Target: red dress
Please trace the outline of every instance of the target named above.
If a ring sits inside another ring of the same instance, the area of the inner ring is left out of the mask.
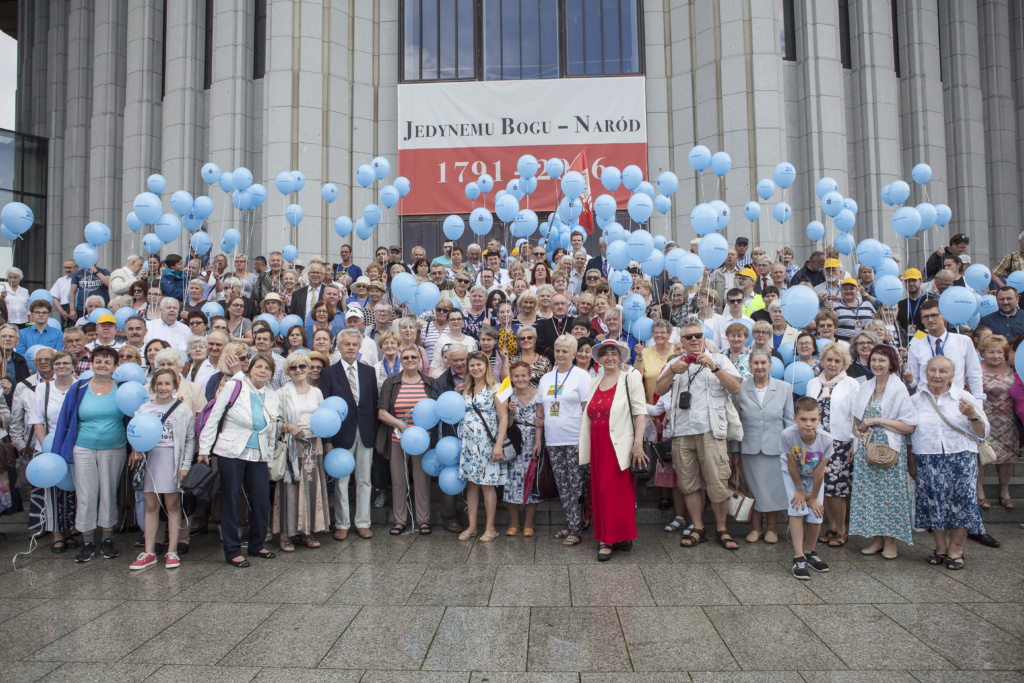
[[[597,391],[587,406],[587,414],[591,422],[591,442],[590,485],[593,503],[593,519],[595,540],[608,544],[634,540],[637,536],[635,517],[635,488],[633,478],[628,468],[624,471],[620,467],[610,438],[609,417],[617,386],[605,391]]]

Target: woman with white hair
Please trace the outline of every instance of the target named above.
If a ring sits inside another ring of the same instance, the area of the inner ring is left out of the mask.
[[[8,322],[18,325],[24,325],[28,322],[29,314],[29,302],[30,294],[27,288],[20,287],[20,282],[23,278],[23,272],[18,268],[12,267],[7,270],[6,280],[0,289],[0,295],[8,309]]]
[[[204,408],[207,403],[204,390],[194,383],[186,379],[182,379],[178,384],[174,396],[191,409],[195,416]],[[185,354],[173,348],[165,348],[157,353],[154,359],[154,371],[163,368],[172,368],[180,377],[186,361]]]

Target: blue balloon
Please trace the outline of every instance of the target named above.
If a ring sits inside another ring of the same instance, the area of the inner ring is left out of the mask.
[[[934,206],[936,213],[935,225],[941,227],[945,227],[951,219],[951,210],[949,206],[944,204],[939,204]]]
[[[652,250],[648,257],[641,262],[641,270],[652,278],[661,274],[665,268],[665,256],[663,252],[659,250]]]
[[[835,237],[834,244],[839,253],[845,255],[851,254],[856,245],[855,240],[851,233],[841,233]]]
[[[716,212],[716,219],[715,232],[721,232],[726,228],[731,218],[731,209],[723,200],[713,200],[707,204]]]
[[[821,200],[821,207],[824,214],[834,219],[843,209],[843,196],[838,192],[834,191],[830,191],[823,196]]]
[[[660,214],[665,215],[670,211],[672,203],[670,198],[664,195],[659,195],[654,200],[654,207]]]
[[[157,235],[151,233],[143,236],[142,243],[143,247],[148,254],[156,254],[162,248],[163,244]]]
[[[80,268],[87,269],[95,265],[98,260],[98,251],[93,245],[86,243],[81,243],[74,249],[73,258],[76,263]]]
[[[545,171],[552,179],[556,179],[560,177],[564,171],[564,165],[563,161],[557,158],[550,158],[545,163]]]
[[[994,313],[998,310],[998,305],[996,297],[990,294],[983,295],[979,309],[980,315],[985,316]]]
[[[623,316],[626,321],[634,322],[644,315],[646,307],[646,300],[639,294],[629,294],[620,301],[623,311]]]
[[[267,323],[275,337],[279,335],[280,331],[280,327],[277,318],[267,312],[258,316],[253,322],[262,321]]]
[[[143,413],[132,418],[127,425],[127,439],[134,449],[141,453],[148,452],[158,444],[162,436],[163,428],[162,422],[155,414]]]
[[[844,197],[843,203],[843,207],[855,216],[856,216],[858,209],[858,205],[856,201],[848,197]]]
[[[304,212],[301,206],[297,204],[290,204],[285,211],[285,216],[288,223],[293,226],[297,226],[302,220],[304,216]]]
[[[633,285],[633,277],[627,270],[618,270],[609,275],[609,284],[611,289],[616,296],[624,296],[628,294]]]
[[[633,335],[640,342],[645,343],[653,338],[653,320],[648,317],[644,316],[633,322],[628,325],[628,333]]]
[[[229,228],[224,232],[223,239],[227,240],[233,247],[238,244],[241,240],[241,234],[237,229],[233,228]]]
[[[617,203],[614,197],[609,194],[602,194],[595,199],[593,206],[594,214],[598,217],[605,220],[609,220],[613,218],[617,210]]]
[[[563,177],[561,181],[561,188],[564,194],[571,199],[577,199],[582,195],[586,187],[586,182],[582,174],[577,171],[569,171]]]
[[[901,204],[905,203],[909,196],[910,188],[906,182],[902,180],[897,180],[890,185],[890,199],[892,200],[892,204]]]
[[[367,224],[361,216],[356,222],[354,228],[356,236],[362,240],[366,240],[370,238],[374,232],[375,226]]]
[[[439,439],[435,449],[438,461],[446,467],[458,465],[461,451],[461,442],[456,436],[446,436]],[[461,395],[458,399],[463,402]]]
[[[529,209],[522,209],[515,215],[513,229],[517,237],[529,238],[536,230],[538,226],[538,218],[535,212]]]
[[[783,379],[793,386],[793,393],[799,396],[805,396],[807,383],[814,377],[814,372],[810,365],[799,360],[792,363],[785,368]]]
[[[665,171],[658,176],[657,185],[659,192],[666,197],[672,196],[677,189],[679,184],[678,177],[670,171]]]
[[[892,217],[892,226],[897,235],[906,238],[913,236],[918,232],[922,222],[920,213],[914,207],[904,206],[896,211]]]
[[[447,217],[443,223],[443,231],[446,237],[450,240],[458,240],[464,234],[465,224],[462,218],[458,215],[452,214]]]
[[[465,187],[465,193],[468,199],[475,201],[481,194],[479,186],[476,182],[469,182]]]
[[[816,184],[816,194],[820,201],[825,195],[831,192],[835,192],[838,193],[838,183],[832,177],[822,177]]]
[[[126,219],[126,224],[132,232],[136,232],[143,227],[143,224],[133,210],[127,214]]]
[[[698,256],[706,268],[713,270],[721,266],[725,261],[728,255],[729,247],[728,241],[721,235],[717,233],[713,233],[702,238],[698,246]]]
[[[428,398],[418,402],[412,409],[413,424],[424,429],[430,429],[437,425],[440,419],[437,413],[437,407],[436,400]]]
[[[1020,270],[1010,273],[1005,279],[1006,285],[1014,288],[1019,294],[1024,292],[1024,271]]]
[[[109,241],[111,234],[109,227],[97,221],[94,221],[87,224],[84,230],[84,235],[88,243],[97,247],[102,245]]]
[[[610,192],[614,192],[621,184],[622,180],[620,171],[617,167],[611,166],[607,166],[602,170],[601,181],[602,185]]]
[[[161,194],[166,188],[167,183],[165,178],[159,174],[152,174],[147,180],[147,187],[149,191],[155,194]]]
[[[331,204],[338,196],[339,192],[337,186],[332,183],[325,183],[321,189],[321,195],[324,201]]]
[[[807,224],[806,231],[808,238],[815,242],[819,240],[824,236],[825,230],[824,225],[818,221],[812,221]]]
[[[133,211],[138,219],[144,224],[151,225],[155,223],[160,217],[162,209],[162,205],[160,199],[154,194],[147,192],[138,194],[133,202]]]
[[[356,173],[356,178],[357,182],[361,187],[366,188],[373,184],[375,177],[373,169],[370,165],[366,164],[358,166]]]
[[[279,324],[279,329],[285,334],[296,326],[304,327],[304,322],[302,318],[295,314],[290,314],[282,318]]]
[[[539,162],[533,155],[525,154],[520,157],[517,162],[517,170],[522,177],[526,179],[534,177],[539,169]]]
[[[706,203],[702,203],[695,206],[691,212],[690,217],[691,226],[698,235],[705,236],[715,231],[717,224],[718,215],[714,208]]]
[[[340,416],[336,411],[329,408],[325,409],[321,406],[310,416],[310,428],[313,433],[322,438],[330,438],[336,435],[341,427],[342,421]]]
[[[294,191],[299,192],[303,189],[306,182],[306,179],[303,173],[297,170],[293,170],[292,175],[295,181]]]
[[[673,255],[677,252],[683,252],[681,257],[678,257],[680,263],[676,268],[675,276],[686,286],[691,286],[700,282],[704,275],[705,271],[705,267],[698,255],[687,252],[681,249],[675,249],[670,252],[666,258],[666,267],[669,268],[669,262],[673,259]]]
[[[112,315],[111,311],[106,308],[100,307],[93,310],[88,316],[88,321],[94,323],[98,323],[99,318],[103,315]]]
[[[924,185],[928,183],[932,176],[932,169],[927,163],[918,163],[912,170],[912,179],[918,184]]]
[[[52,453],[52,446],[54,438],[54,432],[50,432],[44,439],[41,445],[41,453]]]
[[[451,495],[457,495],[463,491],[466,485],[465,481],[459,478],[459,468],[456,466],[446,466],[441,472],[438,477],[439,486],[444,493]]]
[[[903,297],[903,283],[896,275],[886,274],[876,279],[874,288],[875,296],[882,303],[889,306],[895,306]]]
[[[618,223],[613,221],[606,224],[604,230],[604,234],[607,245],[617,241],[625,241],[628,236],[624,228]]]
[[[335,220],[334,227],[336,233],[343,238],[348,236],[352,232],[353,224],[351,218],[344,216],[340,216]]]
[[[60,456],[49,452],[43,452],[31,459],[26,468],[26,476],[31,484],[39,488],[49,488],[55,486],[67,476],[69,469],[68,463]]]
[[[922,203],[917,205],[916,210],[921,218],[920,230],[923,231],[935,225],[938,215],[937,208],[933,205],[929,203]]]
[[[638,262],[642,262],[649,257],[653,249],[653,236],[648,232],[644,230],[636,230],[630,234],[627,243],[627,248],[630,258]]]
[[[282,256],[287,263],[294,261],[298,256],[297,248],[293,245],[289,244],[282,248]]]
[[[376,226],[380,221],[382,217],[382,211],[379,205],[373,204],[368,204],[363,211],[363,219],[366,224],[372,226]]]
[[[191,212],[182,217],[182,225],[191,233],[196,233],[202,226],[204,221],[201,217],[196,216],[194,212]]]
[[[519,210],[519,203],[515,196],[507,192],[506,194],[495,200],[495,212],[500,220],[504,223],[512,221],[515,217]]]
[[[427,311],[435,307],[440,300],[440,289],[432,282],[426,282],[418,284],[414,297],[414,301],[419,308],[423,311]]]
[[[30,296],[30,303],[41,300],[46,301],[52,305],[53,301],[53,296],[47,289],[37,289],[32,292]]]
[[[470,227],[473,232],[480,236],[488,235],[493,225],[493,217],[490,211],[482,207],[478,207],[471,212],[470,217]]]
[[[167,244],[176,240],[180,236],[182,227],[180,219],[177,215],[171,213],[161,214],[154,226],[154,232],[160,239],[163,243]]]
[[[401,433],[400,442],[403,450],[410,455],[421,455],[426,452],[429,447],[430,441],[429,433],[423,428],[415,425],[407,428]]]
[[[726,175],[731,168],[732,162],[730,155],[721,151],[714,154],[711,158],[710,163],[710,167],[713,173],[720,178]]]
[[[143,385],[137,382],[123,382],[117,389],[115,397],[115,401],[117,406],[125,415],[130,417],[135,415],[138,410],[148,399],[148,393]]]
[[[212,215],[214,208],[214,202],[209,196],[201,196],[196,198],[193,204],[192,211],[197,217],[204,219]]]
[[[73,467],[68,466],[68,471],[64,478],[56,484],[56,487],[64,491],[71,492],[75,491],[75,487],[73,475]]]
[[[975,263],[968,267],[964,274],[964,279],[966,284],[973,289],[979,291],[985,291],[988,287],[991,280],[991,273],[986,265],[979,263]]]
[[[376,180],[383,180],[389,175],[391,167],[390,168],[390,163],[384,156],[379,156],[372,159],[371,164]]]
[[[114,315],[116,322],[116,326],[118,330],[124,330],[124,326],[128,319],[135,316],[136,314],[133,308],[129,306],[123,306],[118,309]]]
[[[525,193],[520,186],[521,182],[520,179],[511,179],[506,186],[506,192],[514,196],[519,202],[525,197]],[[523,184],[525,184],[525,180],[522,180]]]
[[[424,453],[421,460],[421,465],[424,471],[428,476],[435,477],[439,475],[444,468],[444,465],[439,462],[435,449],[431,449]]]
[[[201,170],[201,178],[209,185],[215,184],[221,175],[220,167],[215,163],[209,162],[204,165]]]
[[[341,448],[334,448],[328,452],[324,458],[324,467],[326,472],[334,479],[344,479],[352,474],[355,468],[355,460],[353,454],[349,450]]]
[[[206,315],[208,320],[215,316],[223,316],[225,315],[223,307],[218,302],[209,301],[202,305],[201,311]]]
[[[783,294],[780,301],[783,315],[786,321],[792,326],[798,329],[804,328],[813,321],[818,312],[819,301],[816,293],[812,288],[801,285],[788,288]]]
[[[688,160],[692,168],[699,173],[701,173],[708,168],[712,156],[709,149],[703,145],[697,145],[692,148],[688,155]]]
[[[392,295],[399,303],[407,303],[413,300],[416,293],[417,283],[416,278],[408,272],[402,272],[395,276],[392,282]]]
[[[645,223],[650,217],[653,211],[653,202],[649,196],[643,193],[637,192],[630,197],[627,206],[627,210],[631,218],[639,224]]]
[[[212,241],[209,235],[205,232],[197,232],[192,237],[190,241],[191,248],[199,255],[204,255],[208,253],[212,247]]]
[[[623,270],[627,268],[631,259],[628,248],[628,244],[623,241],[617,241],[608,245],[606,252],[606,258],[611,267],[617,270]]]
[[[643,172],[637,165],[629,165],[622,170],[621,175],[621,184],[631,191],[636,191],[643,184]]]
[[[476,183],[478,187],[483,194],[489,194],[494,185],[494,179],[488,174],[485,173],[478,176]]]
[[[785,202],[779,202],[773,206],[773,217],[778,223],[782,224],[788,221],[792,214],[792,210],[789,204]]]
[[[388,185],[380,189],[379,196],[380,203],[386,208],[389,209],[395,206],[401,197],[397,189],[392,185]]]
[[[193,207],[194,201],[193,197],[186,190],[177,190],[172,196],[170,204],[173,210],[181,216],[183,216],[191,212]]]
[[[393,185],[398,190],[400,198],[403,198],[408,195],[411,190],[411,184],[407,177],[400,176],[395,179]]]
[[[744,214],[748,221],[753,222],[758,220],[761,214],[761,208],[757,201],[750,201],[744,205]]]
[[[848,233],[854,228],[856,220],[855,214],[848,208],[844,208],[833,218],[834,226],[844,233]],[[844,198],[844,206],[846,202]]]
[[[772,355],[771,360],[770,377],[781,380],[783,379],[785,367],[783,361]]]
[[[145,384],[147,380],[146,371],[136,364],[132,363],[125,363],[117,367],[113,372],[112,377],[116,382],[127,383],[137,383],[141,385]]]
[[[232,174],[231,172],[223,172],[218,179],[218,184],[224,193],[232,193],[235,189]]]
[[[793,165],[787,162],[780,162],[775,168],[773,172],[773,179],[776,185],[784,189],[789,188],[795,180],[796,171]]]
[[[283,195],[291,194],[295,189],[295,179],[290,171],[282,171],[276,176],[275,183],[275,188]]]
[[[776,188],[775,183],[771,180],[766,178],[759,181],[756,187],[756,192],[761,199],[767,201],[774,193]]]
[[[795,359],[795,346],[794,342],[783,342],[776,351],[783,357],[783,363],[787,365],[791,364]]]
[[[462,421],[466,410],[463,396],[453,391],[448,391],[443,393],[438,397],[436,409],[440,420],[450,425],[455,425]]]
[[[7,237],[13,241],[14,237],[22,234],[30,228],[34,219],[33,211],[26,205],[19,202],[11,202],[5,205],[0,215],[2,218],[3,225],[13,237]]]
[[[332,410],[338,414],[343,422],[348,417],[349,409],[347,402],[342,398],[338,396],[331,396],[326,398],[325,398],[320,407],[322,409]]]
[[[947,322],[954,325],[966,324],[978,310],[978,301],[973,293],[965,287],[959,286],[953,286],[944,291],[939,298],[939,306],[940,312]]]
[[[859,242],[856,249],[857,259],[860,263],[871,268],[876,268],[880,266],[883,258],[885,258],[881,243],[872,238],[866,238]]]

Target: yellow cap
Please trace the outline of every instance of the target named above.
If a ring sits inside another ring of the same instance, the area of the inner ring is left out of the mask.
[[[97,320],[97,324],[109,323],[113,324],[117,324],[116,318],[110,313],[100,315]]]
[[[824,268],[834,267],[837,268],[841,267],[839,260],[832,258],[825,260]]]
[[[850,284],[848,285],[858,286],[858,282],[853,278],[849,277],[843,280],[842,279],[841,285],[845,285]]]
[[[903,276],[903,280],[915,279],[919,280],[922,279],[922,274],[918,269],[914,268],[908,268],[905,272]]]
[[[757,275],[754,270],[749,267],[746,267],[737,275],[747,277],[753,280],[757,280]]]

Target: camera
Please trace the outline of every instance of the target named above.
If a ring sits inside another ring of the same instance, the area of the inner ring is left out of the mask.
[[[691,403],[691,399],[692,395],[690,391],[684,391],[679,393],[679,397],[678,408],[681,410],[686,410],[690,409]]]
[[[684,357],[684,362],[688,365],[693,365],[697,360],[698,356],[696,354],[692,354]]]

